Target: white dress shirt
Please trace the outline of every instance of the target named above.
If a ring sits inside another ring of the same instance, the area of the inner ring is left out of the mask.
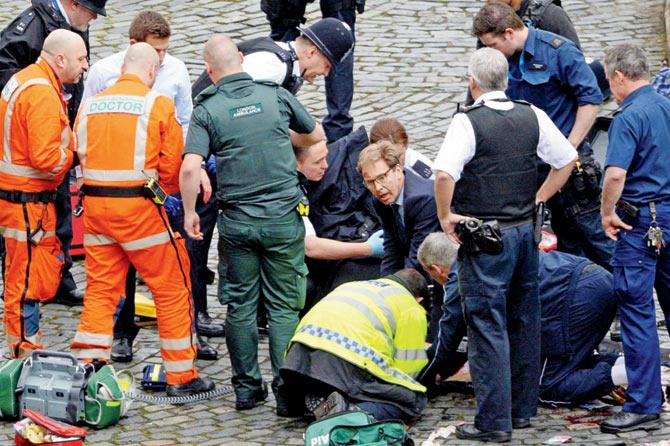
[[[177,119],[182,127],[184,138],[186,138],[189,123],[193,109],[191,94],[191,83],[186,65],[180,60],[167,53],[162,63],[158,70],[153,90],[172,99],[175,103]],[[100,60],[91,66],[85,84],[82,103],[88,98],[97,94],[114,84],[120,76],[121,68],[126,52],[125,50]]]
[[[442,145],[433,164],[433,171],[443,171],[449,174],[455,181],[459,180],[465,165],[474,158],[476,147],[476,139],[472,124],[465,113],[457,113],[452,120]],[[576,150],[555,125],[545,112],[535,107],[530,106],[537,116],[540,134],[537,150],[538,156],[556,170],[564,167],[573,161],[577,156]],[[476,105],[484,100],[484,106],[499,110],[510,110],[515,104],[510,101],[502,102],[494,100],[506,98],[504,91],[493,91],[482,95],[475,101]],[[515,137],[511,133],[509,137]]]
[[[266,51],[259,51],[244,56],[242,68],[244,72],[250,75],[253,80],[262,81],[269,81],[281,85],[284,81],[286,77],[286,73],[287,69],[286,64],[279,59],[276,54]],[[293,49],[295,51],[293,42],[274,42],[285,50]],[[298,59],[293,63],[293,74],[297,76],[301,75]]]

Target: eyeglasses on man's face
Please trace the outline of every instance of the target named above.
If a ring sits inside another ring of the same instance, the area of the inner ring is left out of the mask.
[[[390,174],[399,163],[395,163],[391,166],[383,173],[371,180],[364,180],[364,184],[368,189],[373,190],[376,185],[384,187],[387,186],[390,179]]]

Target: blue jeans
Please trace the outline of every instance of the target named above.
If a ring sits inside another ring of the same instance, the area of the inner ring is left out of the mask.
[[[347,135],[353,131],[353,119],[349,112],[353,98],[354,83],[353,78],[354,56],[352,51],[337,67],[333,67],[330,73],[325,80],[327,109],[329,114],[323,119],[323,127],[329,142],[335,141]],[[332,17],[340,20],[346,23],[354,34],[356,14],[353,9],[343,9],[331,15],[324,14],[324,17]],[[324,10],[322,3],[322,11]]]
[[[659,343],[652,289],[656,288],[659,303],[664,313],[667,327],[670,313],[670,247],[663,248],[658,255],[655,249],[648,247],[644,237],[652,221],[649,208],[647,205],[641,207],[640,214],[629,231],[622,230],[616,243],[613,265],[614,285],[619,304],[619,313],[628,380],[627,397],[623,410],[643,414],[660,414],[663,397],[660,378],[660,360]],[[670,201],[657,205],[657,222],[664,232],[666,240],[670,235]]]
[[[575,217],[569,220],[564,218],[561,211],[552,208],[552,227],[558,239],[558,250],[564,252],[575,255],[585,257],[605,268],[611,271],[611,260],[615,242],[607,237],[601,225],[600,213],[597,209]],[[555,204],[551,200],[550,204]]]
[[[474,426],[483,431],[512,431],[512,418],[529,418],[536,415],[540,370],[540,305],[538,291],[538,249],[533,240],[532,225],[526,224],[502,231],[504,246],[503,253],[496,255],[465,253],[462,247],[459,253],[459,283],[468,335],[468,356],[477,405]]]
[[[603,269],[594,265],[589,265],[581,273],[568,308],[567,329],[569,346],[564,350],[570,353],[561,357],[547,357],[544,364],[540,392],[541,401],[577,404],[600,397],[610,392],[614,387],[611,378],[611,369],[617,355],[593,355],[593,351],[597,348],[609,329],[617,310],[616,297],[613,290],[611,274]]]

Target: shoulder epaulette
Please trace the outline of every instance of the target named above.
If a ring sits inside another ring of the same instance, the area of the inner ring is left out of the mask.
[[[217,91],[217,86],[215,85],[210,85],[197,95],[195,99],[194,98],[194,102],[197,106],[197,104],[201,103],[210,97],[215,95]]]
[[[275,82],[274,82],[267,80],[254,80],[254,82],[258,84],[276,88],[280,87],[278,86],[280,85]]]
[[[32,8],[28,8],[23,14],[19,16],[13,29],[14,32],[19,35],[23,35],[31,22],[35,19],[36,13]]]
[[[524,105],[531,106],[533,105],[529,102],[525,100],[517,99],[512,99],[511,101],[515,103],[521,104]]]
[[[473,104],[469,106],[459,106],[454,114],[454,115],[458,113],[467,113],[471,111],[479,108],[483,106],[483,101],[479,103]]]

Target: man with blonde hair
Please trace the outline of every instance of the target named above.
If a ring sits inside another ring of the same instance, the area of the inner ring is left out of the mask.
[[[404,268],[414,268],[420,271],[420,266],[417,260],[417,250],[424,238],[430,233],[439,229],[433,190],[433,181],[415,174],[407,174],[401,163],[398,148],[390,141],[382,140],[365,148],[360,154],[357,169],[364,179],[364,183],[376,199],[374,205],[376,211],[381,220],[384,233],[384,253],[381,266],[381,274],[385,275]]]

